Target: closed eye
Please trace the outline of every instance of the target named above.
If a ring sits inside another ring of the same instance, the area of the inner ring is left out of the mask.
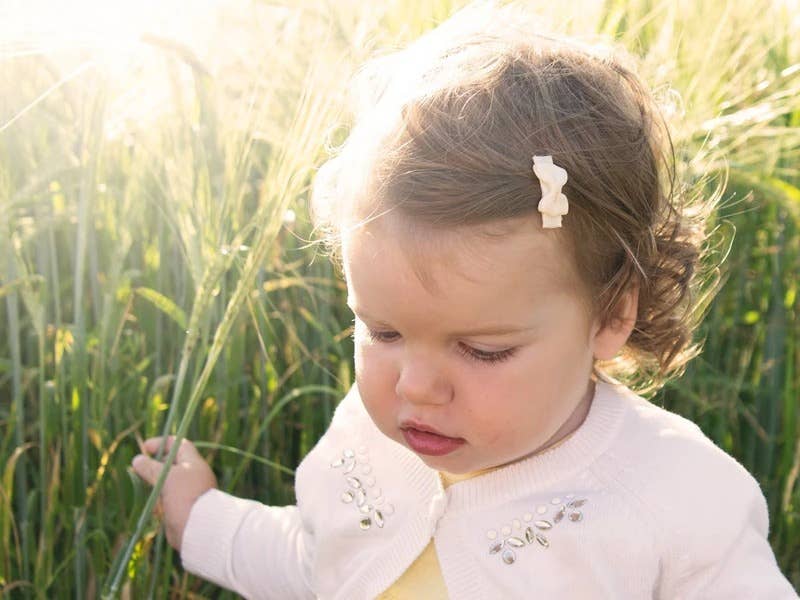
[[[378,342],[390,342],[395,340],[400,335],[396,332],[388,331],[375,331],[368,328],[368,335],[371,341]]]
[[[516,348],[511,348],[495,352],[490,352],[477,349],[459,342],[458,350],[462,355],[473,360],[486,363],[497,363],[508,359],[516,353]],[[370,340],[374,342],[385,343],[390,343],[396,340],[400,337],[399,333],[392,331],[375,331],[367,328],[367,333]]]
[[[483,362],[494,363],[506,360],[515,354],[515,348],[511,348],[495,352],[490,352],[479,350],[463,344],[459,344],[459,352],[468,357]]]

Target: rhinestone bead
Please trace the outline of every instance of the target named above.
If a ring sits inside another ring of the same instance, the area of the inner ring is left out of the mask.
[[[350,503],[354,500],[354,496],[351,491],[346,491],[341,494],[341,501],[344,503]]]
[[[366,530],[370,528],[371,524],[371,519],[369,518],[365,518],[360,521],[360,526],[362,530]]]
[[[375,522],[378,526],[379,528],[383,528],[385,523],[384,518],[380,510],[375,510],[374,514]]]
[[[345,465],[344,472],[345,473],[349,473],[353,471],[356,465],[355,461],[350,461]]]
[[[345,460],[341,458],[331,462],[330,466],[333,468],[338,468],[344,465],[345,464]]]
[[[353,488],[358,489],[360,489],[362,486],[361,482],[358,478],[350,476],[346,478],[347,483]]]
[[[517,559],[515,551],[535,543],[544,548],[550,548],[550,541],[541,531],[548,531],[566,518],[573,522],[578,522],[584,519],[582,512],[576,509],[587,503],[587,499],[574,499],[576,494],[565,494],[563,502],[561,497],[553,497],[548,504],[537,505],[532,511],[524,513],[521,518],[515,518],[498,530],[487,530],[487,536],[491,543],[489,550],[490,554],[500,554],[505,564],[513,564]],[[554,513],[552,517],[535,519],[534,513],[542,516],[549,512],[551,507],[550,502],[554,508]],[[523,530],[521,534],[511,535],[512,529]],[[499,534],[503,537],[498,539]]]
[[[345,458],[351,459],[355,457],[355,452],[351,449],[348,449],[344,450],[343,454]]]

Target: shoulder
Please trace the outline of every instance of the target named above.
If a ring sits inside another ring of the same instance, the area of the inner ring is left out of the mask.
[[[598,462],[597,471],[625,502],[651,522],[662,544],[662,550],[673,553],[677,562],[694,562],[718,559],[746,528],[766,538],[768,530],[768,515],[766,502],[758,482],[738,461],[719,447],[692,421],[649,402],[623,387],[616,387],[617,398],[626,405],[625,417],[619,436]]]
[[[352,445],[355,439],[363,437],[370,427],[371,422],[359,394],[357,386],[353,384],[335,408],[330,423],[323,434],[310,451],[309,455],[321,452],[330,452],[332,448],[337,448]]]
[[[631,483],[638,483],[643,493],[658,494],[672,499],[676,496],[682,496],[692,505],[701,493],[703,498],[759,489],[758,484],[751,474],[734,458],[719,447],[693,421],[654,404],[624,388],[617,388],[617,392],[627,406],[626,414],[619,437],[608,453],[619,455],[620,463],[631,475]]]
[[[317,441],[317,446],[330,444],[334,445],[352,443],[353,438],[363,436],[371,427],[372,423],[361,400],[356,383],[354,383],[336,407],[331,420],[322,437]]]
[[[295,489],[299,506],[326,485],[335,486],[340,483],[343,475],[354,475],[355,467],[368,461],[367,453],[373,455],[381,451],[385,444],[380,444],[375,441],[380,435],[370,418],[361,400],[357,387],[354,383],[336,408],[328,428],[298,466],[295,473]]]
[[[330,426],[331,428],[342,427],[351,427],[358,426],[362,427],[367,424],[369,418],[360,396],[357,385],[354,382],[344,397],[335,409]]]

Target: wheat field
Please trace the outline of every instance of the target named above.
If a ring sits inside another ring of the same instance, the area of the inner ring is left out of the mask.
[[[371,54],[403,44],[439,23],[465,3],[453,0],[395,0],[382,3],[248,0],[188,2],[169,3],[15,3],[0,10],[0,594],[12,598],[231,598],[235,596],[184,572],[151,514],[156,496],[127,468],[142,439],[169,430],[197,441],[226,491],[276,504],[293,502],[292,471],[318,438],[353,379],[351,321],[340,276],[314,245],[307,200],[315,171],[349,130],[348,77]],[[711,239],[722,285],[698,334],[704,349],[684,374],[654,395],[652,401],[695,420],[712,439],[758,477],[770,508],[770,540],[783,571],[800,589],[800,322],[798,318],[800,258],[800,9],[796,1],[574,1],[570,5],[529,2],[552,26],[571,33],[609,35],[641,59],[642,75],[651,86],[674,97],[671,123],[682,175],[702,194],[722,193]]]

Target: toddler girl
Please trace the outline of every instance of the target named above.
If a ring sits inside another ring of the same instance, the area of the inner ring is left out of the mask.
[[[355,383],[336,411],[329,428],[296,471],[297,506],[272,507],[217,491],[213,473],[189,442],[184,442],[161,494],[168,537],[188,570],[250,598],[425,599],[545,598],[550,599],[796,599],[768,544],[768,509],[757,481],[689,421],[645,401],[624,385],[653,389],[678,371],[694,351],[689,342],[698,312],[696,271],[709,203],[691,205],[674,181],[674,157],[657,102],[618,54],[564,40],[534,35],[517,9],[483,6],[462,12],[406,50],[378,60],[361,74],[368,94],[348,142],[317,176],[314,212],[343,268],[355,321]],[[162,465],[143,454],[134,460],[135,471],[152,484]],[[157,437],[145,443],[150,454],[159,446]]]

